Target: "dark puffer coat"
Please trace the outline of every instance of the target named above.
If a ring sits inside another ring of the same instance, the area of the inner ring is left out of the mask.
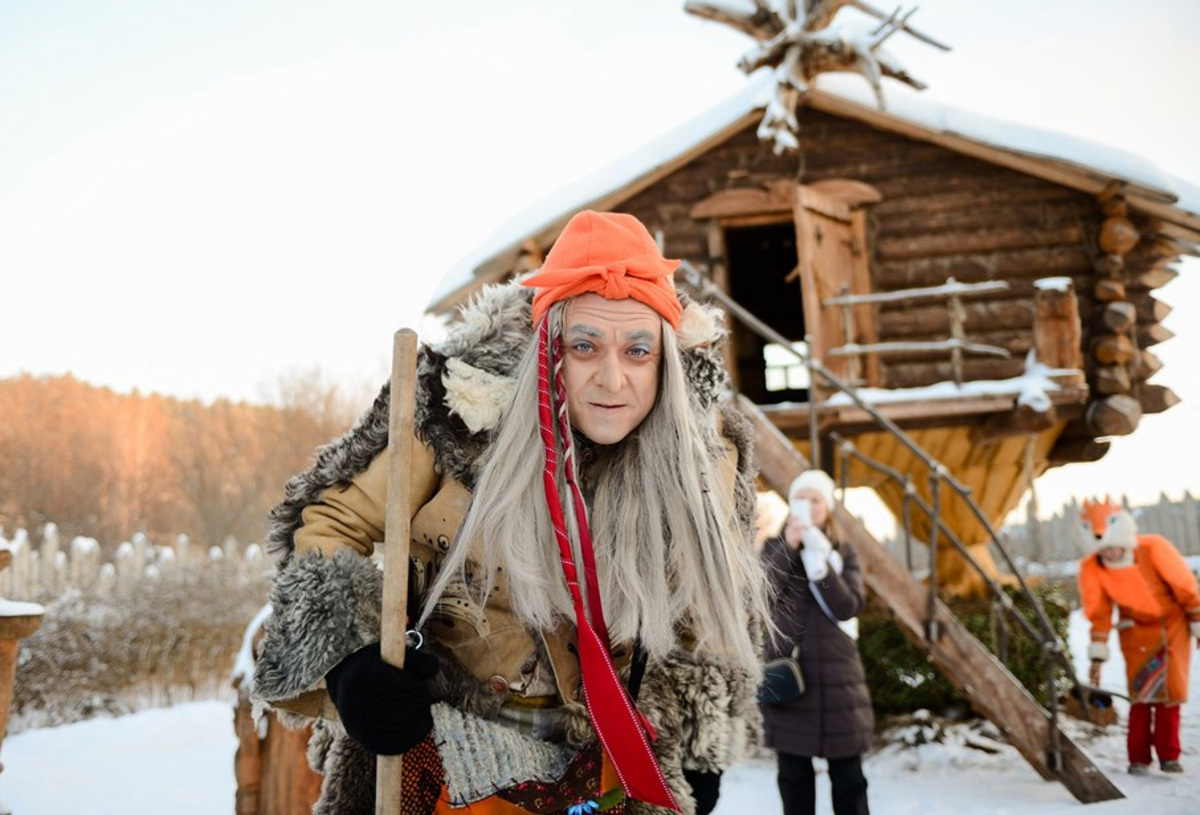
[[[811,592],[799,549],[791,550],[781,535],[766,542],[762,554],[777,593],[773,619],[780,635],[767,646],[767,659],[789,654],[797,643],[801,644],[799,659],[806,684],[806,692],[794,702],[763,706],[765,745],[778,751],[808,757],[842,758],[865,753],[873,742],[874,716],[857,643],[825,615]],[[840,620],[851,620],[865,608],[865,591],[858,559],[852,547],[833,545],[844,561],[840,575],[831,566],[825,579],[817,583],[830,610]]]

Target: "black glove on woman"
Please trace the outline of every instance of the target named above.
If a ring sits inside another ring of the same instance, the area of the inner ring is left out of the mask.
[[[405,667],[400,669],[383,661],[379,642],[352,653],[331,669],[326,676],[327,689],[348,734],[354,741],[372,753],[387,755],[400,754],[421,742],[432,728],[431,697],[426,682],[438,672],[438,660],[433,654],[411,648],[406,650]]]
[[[695,802],[697,815],[707,815],[712,812],[718,802],[721,772],[705,772],[684,769],[684,775],[692,790],[693,796]]]

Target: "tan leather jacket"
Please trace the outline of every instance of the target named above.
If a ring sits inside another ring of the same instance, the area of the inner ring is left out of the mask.
[[[518,619],[509,607],[507,590],[502,573],[485,608],[463,594],[439,605],[439,613],[429,620],[429,634],[475,679],[496,693],[538,695],[546,689],[547,666],[561,700],[578,700],[580,692],[580,673],[573,625],[535,635]],[[329,557],[342,547],[351,547],[364,557],[372,555],[376,543],[384,540],[389,456],[385,450],[344,489],[332,488],[302,512],[303,524],[294,537],[298,556],[316,550]],[[411,585],[418,593],[427,586],[441,558],[453,540],[471,501],[471,494],[458,480],[436,473],[432,451],[415,438],[409,476],[411,480]],[[726,456],[717,464],[720,487],[732,496],[739,455],[734,444],[726,439]],[[614,647],[614,660],[619,670],[630,660],[631,647]],[[539,665],[536,637],[540,635],[551,665]],[[321,704],[322,713],[327,716],[331,706]]]

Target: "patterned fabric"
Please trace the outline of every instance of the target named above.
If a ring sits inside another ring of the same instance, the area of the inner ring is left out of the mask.
[[[401,773],[402,777],[401,786],[402,793],[401,808],[402,815],[428,815],[434,811],[439,799],[444,796],[444,774],[439,756],[431,733],[420,744],[403,754]]]
[[[563,813],[620,812],[624,794],[613,778],[605,785],[604,770],[607,764],[598,745],[578,753],[561,778],[554,782],[549,783],[529,781],[498,793],[498,797],[517,804],[530,813]]]
[[[1153,654],[1142,663],[1136,666],[1129,683],[1130,695],[1135,703],[1158,702],[1167,701],[1169,697],[1166,691],[1167,679],[1167,649],[1164,647]]]

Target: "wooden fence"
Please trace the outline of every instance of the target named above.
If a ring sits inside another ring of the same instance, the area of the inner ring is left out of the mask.
[[[1003,532],[1010,544],[1012,552],[1028,562],[1046,564],[1077,560],[1085,553],[1080,535],[1079,506],[1077,500],[1064,505],[1052,518],[1040,519],[1028,517],[1025,524],[1006,527]],[[1121,497],[1120,503],[1134,515],[1139,533],[1162,535],[1172,542],[1184,556],[1200,555],[1200,502],[1186,491],[1181,500],[1173,501],[1162,495],[1157,503],[1151,505],[1133,506],[1127,497]]]
[[[93,538],[77,537],[64,546],[56,526],[49,524],[42,531],[40,544],[34,544],[27,530],[19,529],[8,539],[0,528],[0,547],[9,549],[14,557],[11,567],[0,574],[0,599],[49,602],[71,591],[87,591],[103,597],[124,598],[132,595],[140,581],[157,579],[169,571],[187,567],[217,566],[250,579],[260,579],[264,572],[272,568],[258,544],[243,545],[230,537],[222,547],[205,548],[193,545],[186,535],[180,535],[168,545],[152,543],[145,535],[138,534],[118,546],[113,556],[106,560],[98,542]]]

